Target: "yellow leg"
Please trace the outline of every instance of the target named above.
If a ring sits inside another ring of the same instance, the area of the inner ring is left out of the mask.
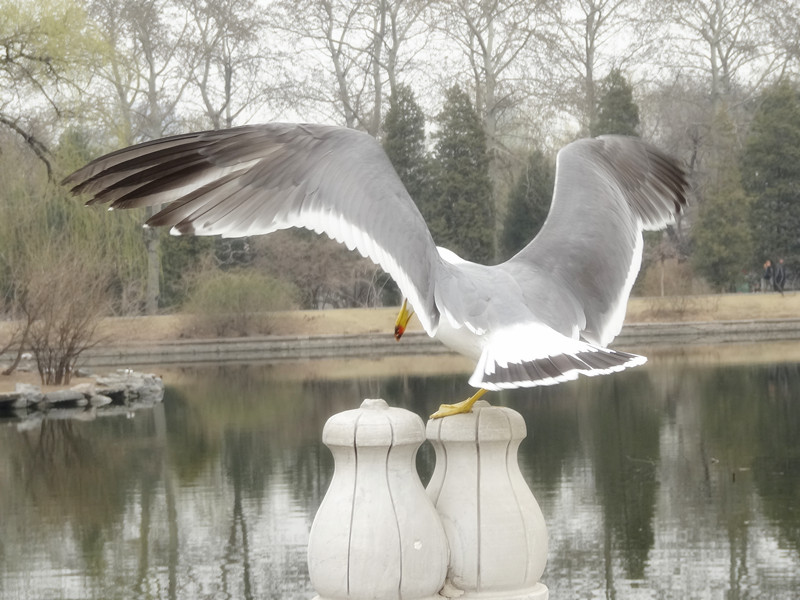
[[[435,419],[458,414],[470,412],[474,403],[482,397],[487,391],[486,389],[479,389],[473,396],[461,402],[454,404],[441,404],[438,411],[431,415],[429,419]]]

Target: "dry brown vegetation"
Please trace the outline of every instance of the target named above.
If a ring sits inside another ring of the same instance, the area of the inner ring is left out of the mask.
[[[782,296],[776,293],[731,294],[654,297],[636,297],[629,301],[626,317],[627,323],[650,322],[697,322],[800,318],[800,292],[788,292]]]
[[[657,297],[633,297],[629,302],[625,323],[660,322],[691,322],[800,318],[800,292],[788,292],[783,296],[774,293]],[[381,308],[283,311],[271,313],[271,335],[288,336],[301,336],[376,333],[393,330],[397,307]],[[99,336],[114,343],[124,340],[139,342],[202,337],[193,328],[192,319],[189,315],[176,314],[147,317],[116,317],[103,319],[98,329]],[[11,334],[12,323],[0,322],[0,340]],[[409,330],[421,330],[416,318],[411,324]]]

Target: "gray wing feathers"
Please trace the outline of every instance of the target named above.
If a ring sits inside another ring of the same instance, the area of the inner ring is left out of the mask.
[[[558,156],[555,189],[551,208],[545,223],[536,238],[505,265],[519,272],[528,305],[540,315],[552,315],[544,322],[567,337],[575,337],[576,332],[569,330],[578,323],[580,337],[594,344],[607,345],[620,330],[627,300],[641,262],[642,230],[664,228],[685,205],[688,186],[685,172],[679,164],[642,140],[617,136],[605,136],[600,138],[579,140],[562,149]]]
[[[128,208],[169,203],[148,221],[148,226],[170,226],[175,233],[237,237],[267,233],[290,227],[302,227],[324,233],[379,263],[397,282],[429,332],[435,331],[439,316],[434,301],[434,278],[439,258],[425,222],[400,181],[380,145],[371,136],[348,129],[318,125],[270,124],[174,136],[133,146],[99,158],[65,179],[75,194],[91,194],[88,204],[110,203],[111,208]]]
[[[672,222],[685,204],[688,187],[685,170],[673,159],[655,147],[637,138],[630,138],[619,136],[602,136],[585,144],[585,152],[596,158],[598,167],[610,174],[618,183],[628,205],[641,220],[644,229],[657,230]]]

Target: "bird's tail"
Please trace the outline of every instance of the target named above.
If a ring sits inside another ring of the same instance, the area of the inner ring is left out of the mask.
[[[551,385],[575,379],[580,375],[594,376],[616,372],[646,363],[645,357],[598,346],[567,337],[542,324],[525,324],[505,328],[493,333],[484,349],[469,382],[475,387],[493,390]]]

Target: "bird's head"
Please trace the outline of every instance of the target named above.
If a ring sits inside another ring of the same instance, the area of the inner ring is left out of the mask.
[[[405,298],[404,300],[399,313],[396,319],[394,332],[394,336],[397,341],[399,341],[405,331],[410,319],[414,315],[414,310],[408,306],[408,302]]]

